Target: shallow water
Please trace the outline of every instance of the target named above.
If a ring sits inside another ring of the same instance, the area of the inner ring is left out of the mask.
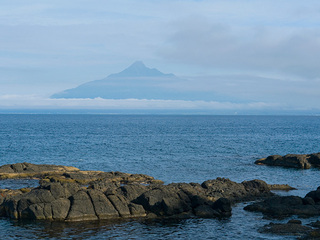
[[[132,115],[0,115],[0,165],[23,162],[70,165],[86,170],[119,171],[133,173],[144,173],[167,182],[201,182],[218,177],[226,177],[238,182],[255,179],[262,179],[269,183],[287,183],[299,189],[290,194],[302,196],[320,185],[318,169],[301,170],[259,166],[252,164],[256,159],[273,154],[302,153],[320,152],[320,117],[306,116],[174,116]],[[167,220],[146,222],[142,220],[114,223],[84,223],[72,225],[53,223],[16,222],[0,218],[0,233],[5,232],[8,239],[31,238],[35,236],[39,238],[68,239],[100,238],[123,239],[185,239],[197,237],[201,239],[230,239],[234,238],[279,239],[275,236],[259,234],[257,228],[271,221],[262,219],[261,215],[243,211],[241,204],[233,209],[233,216],[228,220],[207,219]],[[0,187],[20,188],[25,182],[0,182]]]

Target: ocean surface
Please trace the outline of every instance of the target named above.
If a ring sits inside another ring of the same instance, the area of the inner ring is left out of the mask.
[[[201,183],[206,180],[221,177],[229,178],[234,181],[241,182],[245,180],[260,179],[272,184],[278,183],[290,185],[298,189],[288,193],[294,195],[303,196],[320,185],[319,169],[299,170],[254,165],[255,160],[272,154],[305,153],[320,152],[320,116],[214,116],[186,115],[71,115],[37,114],[2,114],[0,118],[0,165],[24,162],[40,164],[54,164],[74,166],[84,170],[118,171],[132,173],[144,173],[167,182],[194,182]],[[227,219],[208,219],[196,218],[180,220],[134,220],[114,222],[55,223],[51,222],[16,221],[0,218],[0,239],[196,239],[293,239],[293,238],[259,233],[258,229],[271,221],[263,218],[262,214],[247,212],[242,209],[248,203],[241,203],[233,207],[233,216]],[[37,185],[37,181],[0,181],[0,188],[17,188]],[[316,219],[302,219],[304,224]],[[275,222],[285,222],[289,219],[284,220]],[[278,194],[288,194],[283,192]]]

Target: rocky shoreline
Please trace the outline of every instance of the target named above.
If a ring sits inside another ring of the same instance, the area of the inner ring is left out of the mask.
[[[211,218],[229,218],[232,213],[232,205],[237,202],[256,201],[243,208],[248,211],[260,212],[269,218],[279,219],[297,215],[303,217],[320,216],[320,188],[310,192],[303,198],[295,196],[276,196],[271,190],[280,190],[289,191],[295,189],[286,184],[274,184],[270,185],[261,180],[254,180],[237,183],[225,178],[219,178],[205,181],[201,184],[195,183],[173,183],[166,185],[161,181],[145,174],[133,174],[118,172],[82,171],[74,167],[52,165],[24,163],[17,163],[0,166],[0,181],[6,179],[39,179],[39,186],[34,188],[8,189],[0,189],[0,217],[5,217],[17,220],[27,219],[66,222],[109,220],[113,221],[134,218],[152,219],[157,218],[188,218],[192,217]],[[316,226],[304,226],[300,222],[293,220],[285,224],[270,223],[259,230],[263,232],[284,235],[297,235],[307,237],[314,236],[320,236],[320,231]],[[292,160],[292,156],[282,158]]]
[[[0,216],[15,219],[28,219],[62,221],[74,221],[95,220],[144,217],[145,218],[168,217],[190,217],[194,216],[210,218],[215,217],[226,217],[231,216],[231,203],[252,200],[272,196],[269,186],[264,182],[260,180],[245,181],[239,184],[228,179],[220,178],[206,181],[201,184],[195,183],[174,183],[166,185],[161,181],[143,174],[132,174],[116,172],[84,171],[71,167],[52,165],[38,165],[27,163],[18,163],[10,165],[4,165],[0,167],[0,179],[33,178],[39,179],[39,186],[35,188],[25,188],[16,190],[0,189]]]

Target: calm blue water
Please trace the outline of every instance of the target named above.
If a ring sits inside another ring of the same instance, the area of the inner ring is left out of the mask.
[[[201,182],[218,177],[226,177],[238,182],[254,179],[262,179],[269,183],[287,183],[299,189],[290,193],[301,196],[320,185],[319,170],[297,170],[257,166],[252,163],[257,159],[273,154],[304,153],[320,152],[320,117],[312,116],[209,116],[119,115],[0,115],[0,164],[23,162],[70,165],[86,170],[119,171],[133,173],[144,173],[167,182]],[[53,223],[16,222],[0,218],[0,231],[8,239],[16,238],[89,239],[109,238],[114,239],[230,239],[235,238],[280,239],[276,236],[261,234],[256,231],[258,227],[270,222],[263,219],[261,215],[245,212],[241,204],[233,209],[233,216],[227,220],[205,219],[193,219],[174,221],[134,221],[115,223],[88,223],[65,225]],[[9,187],[19,187],[18,183],[4,182],[0,182],[0,188]]]

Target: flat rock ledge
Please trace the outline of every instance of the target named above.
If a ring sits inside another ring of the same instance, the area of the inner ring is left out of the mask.
[[[269,156],[266,158],[259,159],[255,161],[255,164],[262,165],[274,166],[278,166],[290,168],[307,169],[314,167],[319,168],[320,168],[320,153],[313,153],[311,154],[288,154],[284,156],[278,155],[273,155]]]
[[[35,188],[27,188],[16,190],[0,189],[0,217],[7,217],[13,219],[28,219],[62,221],[76,221],[131,218],[182,217],[191,217],[195,216],[208,218],[217,217],[231,217],[231,204],[236,202],[249,201],[272,196],[269,186],[263,181],[259,180],[245,181],[240,184],[224,178],[220,178],[206,181],[201,184],[195,183],[174,183],[166,185],[161,181],[149,176],[141,174],[132,174],[116,172],[86,171],[80,171],[78,168],[52,165],[38,165],[27,163],[20,163],[16,164],[0,166],[0,179],[15,178],[39,178],[39,186]]]

